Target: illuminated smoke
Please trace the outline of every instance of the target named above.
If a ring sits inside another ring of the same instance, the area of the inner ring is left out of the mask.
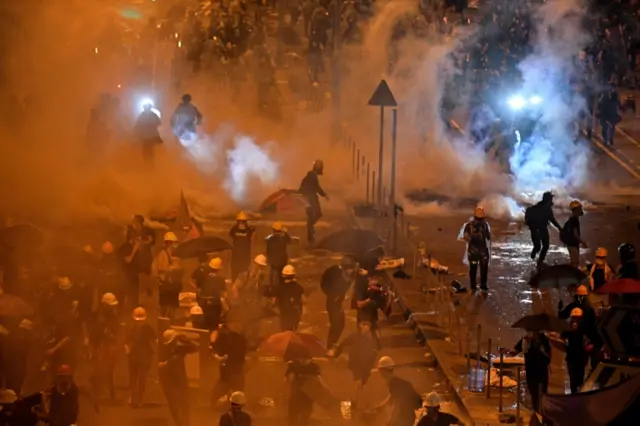
[[[238,135],[234,137],[234,148],[227,150],[227,158],[228,168],[224,186],[231,196],[237,203],[242,205],[246,202],[250,184],[252,180],[257,179],[261,184],[266,185],[273,184],[278,176],[279,166],[271,157],[266,148],[258,146],[251,137],[244,135]]]
[[[514,174],[516,192],[529,191],[540,191],[553,189],[564,190],[575,188],[585,183],[586,173],[588,167],[589,149],[582,143],[575,141],[575,124],[578,120],[580,113],[585,107],[585,101],[582,95],[568,85],[570,78],[579,75],[580,71],[575,64],[575,59],[579,53],[588,43],[590,38],[583,25],[586,7],[581,0],[551,0],[539,7],[532,15],[537,20],[534,52],[522,61],[519,65],[524,80],[522,89],[524,93],[534,93],[543,99],[542,113],[538,127],[543,127],[544,131],[534,133],[529,149],[522,152],[515,152],[510,160],[511,168]]]

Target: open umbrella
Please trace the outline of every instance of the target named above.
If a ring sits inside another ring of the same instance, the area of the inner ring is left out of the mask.
[[[567,321],[549,315],[545,313],[528,315],[521,318],[512,325],[512,328],[529,330],[534,331],[552,331],[560,333],[571,330]]]
[[[10,247],[21,246],[28,246],[34,248],[40,247],[44,241],[44,236],[42,231],[33,225],[25,224],[19,224],[0,230],[0,242],[5,245]]]
[[[33,315],[33,309],[25,301],[18,297],[13,295],[4,293],[0,293],[0,317],[13,318],[22,318],[29,317]]]
[[[567,287],[581,284],[587,277],[585,273],[570,265],[555,265],[541,270],[532,277],[529,282],[530,287],[538,289]]]
[[[319,250],[325,250],[333,252],[353,255],[358,258],[362,258],[368,253],[380,247],[384,246],[384,242],[377,234],[370,230],[354,229],[347,229],[335,232],[325,237],[314,247]]]
[[[602,294],[640,294],[640,281],[626,278],[622,278],[607,283],[605,284],[597,290],[597,293]]]
[[[212,236],[206,236],[193,239],[180,244],[176,247],[175,254],[178,258],[193,258],[217,252],[232,249],[230,243],[218,237]]]
[[[272,335],[262,342],[259,348],[260,355],[273,357],[286,358],[294,354],[304,354],[311,357],[322,356],[326,353],[326,349],[321,341],[314,335],[303,333],[297,333],[290,331],[286,331]]]
[[[296,190],[288,189],[280,189],[270,195],[263,201],[258,210],[261,213],[289,214],[296,213],[304,214],[305,211],[309,204],[305,197]]]

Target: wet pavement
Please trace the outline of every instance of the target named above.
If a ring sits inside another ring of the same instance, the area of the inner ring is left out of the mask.
[[[446,392],[442,377],[424,357],[424,348],[417,344],[414,333],[399,315],[393,315],[383,326],[381,355],[389,355],[399,364],[398,375],[411,381],[421,394],[435,390]],[[246,393],[249,401],[248,410],[254,417],[254,425],[283,425],[285,403],[283,399],[285,366],[283,362],[260,358],[254,354],[248,359]],[[117,374],[118,400],[114,405],[103,400],[100,414],[96,415],[87,403],[83,403],[81,424],[104,425],[152,425],[156,426],[173,425],[157,382],[150,383],[146,399],[150,403],[135,411],[127,405],[126,374],[124,362],[120,362]],[[338,262],[337,258],[313,256],[302,246],[293,247],[291,254],[309,299],[303,318],[300,331],[312,333],[324,340],[329,329],[324,304],[324,296],[319,289],[319,275],[328,265]],[[325,382],[341,401],[349,401],[352,394],[351,376],[346,367],[346,359],[342,357],[336,360],[318,359]],[[220,414],[207,408],[210,389],[193,389],[194,407],[193,425],[215,424]],[[374,372],[365,393],[365,405],[375,404],[386,398],[386,388],[379,374]],[[351,420],[331,418],[319,408],[315,408],[313,425],[325,425],[354,424]],[[277,321],[264,320],[261,333],[266,334],[277,331]],[[303,237],[304,228],[298,223],[288,223],[292,235]],[[344,336],[356,328],[354,311],[348,311],[347,329]],[[256,239],[259,251],[266,233],[267,227],[260,227]],[[328,232],[338,224],[319,228],[319,237]],[[448,411],[458,414],[456,404],[444,403]],[[384,414],[367,424],[384,424]]]

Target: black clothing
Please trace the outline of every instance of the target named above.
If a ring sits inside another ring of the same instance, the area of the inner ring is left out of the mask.
[[[302,391],[302,387],[307,380],[320,376],[320,367],[316,364],[312,362],[308,364],[301,364],[297,362],[290,362],[285,373],[285,377],[293,376],[291,384],[291,389],[290,398],[288,404],[288,422],[289,426],[308,426],[311,416],[313,408],[313,401]]]
[[[525,213],[525,221],[530,230],[532,242],[534,246],[530,258],[535,259],[536,255],[540,253],[538,260],[539,263],[543,263],[549,248],[549,239],[548,226],[550,222],[560,230],[560,226],[555,217],[552,210],[552,203],[541,201],[536,204],[528,208]]]
[[[246,225],[241,226],[237,223],[229,230],[229,236],[233,242],[233,246],[231,266],[231,279],[235,280],[240,273],[248,270],[251,264],[251,259],[252,255],[251,250],[251,244],[255,229]]]
[[[156,346],[156,334],[152,327],[146,322],[136,321],[129,327],[126,338],[126,344],[129,349],[128,360],[129,358],[129,382],[131,393],[131,401],[132,405],[136,406],[140,404],[143,398],[146,387],[147,376],[151,365],[154,349]]]
[[[475,291],[477,287],[477,274],[478,266],[480,269],[481,289],[487,290],[489,259],[490,254],[488,242],[491,238],[490,231],[487,223],[483,220],[478,220],[474,219],[466,224],[464,230],[464,235],[468,237],[467,254],[469,265],[470,288]]]
[[[636,280],[640,280],[640,271],[637,260],[633,259],[633,260],[626,262],[622,264],[618,272],[618,278],[626,278]]]
[[[369,335],[365,335],[359,332],[354,332],[339,344],[336,350],[335,356],[338,357],[344,349],[348,349],[348,369],[352,372],[354,380],[360,380],[365,385],[377,360],[377,349],[375,340]]]
[[[314,170],[308,172],[306,176],[303,179],[300,186],[299,191],[307,200],[309,204],[306,210],[307,216],[307,226],[308,240],[311,244],[315,239],[315,235],[314,226],[322,216],[322,213],[318,196],[326,197],[326,194],[321,187],[319,182],[318,175]]]
[[[579,237],[581,235],[580,222],[578,216],[571,216],[565,223],[561,231],[561,239],[563,243],[569,247],[580,247],[580,240],[575,236],[576,232]]]
[[[244,371],[245,359],[247,352],[247,340],[243,335],[231,330],[226,327],[222,327],[218,332],[216,340],[212,346],[213,351],[220,356],[227,356],[228,358],[220,363],[219,370],[219,379],[212,391],[212,403],[217,402],[219,398],[233,391],[244,391]]]
[[[419,421],[416,426],[444,426],[459,425],[461,421],[456,417],[448,413],[444,413],[440,412],[435,420],[427,416],[422,417]]]
[[[549,368],[551,361],[551,346],[547,337],[542,333],[538,333],[534,339],[522,338],[515,346],[515,350],[524,354],[525,362],[526,381],[529,393],[531,397],[533,409],[539,413],[540,394],[541,390],[546,393],[549,381]]]
[[[565,339],[566,363],[569,376],[571,393],[577,393],[584,382],[585,371],[588,360],[588,354],[585,349],[586,341],[584,332],[583,332],[580,327],[578,329],[570,332],[563,333],[562,337]]]
[[[331,348],[336,345],[345,327],[345,316],[342,305],[346,294],[350,286],[350,281],[345,278],[343,269],[339,265],[334,265],[325,270],[321,279],[321,288],[327,297],[326,302],[326,307],[330,325],[327,340],[327,348]]]
[[[212,331],[217,330],[220,323],[223,309],[221,296],[226,292],[226,283],[224,278],[211,271],[204,280],[197,294],[198,303],[203,309],[205,327]]]
[[[533,244],[533,248],[531,254],[531,259],[535,259],[536,255],[539,253],[538,263],[543,263],[546,257],[550,244],[550,239],[549,232],[547,228],[531,228],[530,231],[531,239]]]
[[[221,416],[219,422],[219,426],[252,426],[252,420],[251,416],[247,413],[243,411],[228,411]]]
[[[266,255],[269,265],[278,270],[278,274],[280,274],[282,270],[288,263],[288,254],[287,249],[289,244],[291,244],[292,240],[289,234],[285,232],[277,232],[268,236],[266,240]]]
[[[278,303],[280,311],[280,317],[281,331],[296,331],[297,328],[301,319],[303,303],[304,288],[294,279],[288,279],[283,281],[283,282],[278,289]]]
[[[413,426],[415,419],[415,411],[422,407],[423,401],[421,396],[415,389],[411,383],[394,375],[388,383],[389,394],[394,408],[388,424],[390,426]]]
[[[57,386],[53,386],[51,389],[49,415],[48,424],[52,426],[69,426],[77,423],[79,412],[79,391],[76,385],[72,383],[67,392],[63,394],[59,391]]]

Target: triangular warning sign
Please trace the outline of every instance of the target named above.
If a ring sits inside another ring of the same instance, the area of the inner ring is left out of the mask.
[[[380,83],[375,90],[368,103],[368,105],[374,106],[387,107],[394,107],[398,106],[398,105],[386,81],[383,79]]]

